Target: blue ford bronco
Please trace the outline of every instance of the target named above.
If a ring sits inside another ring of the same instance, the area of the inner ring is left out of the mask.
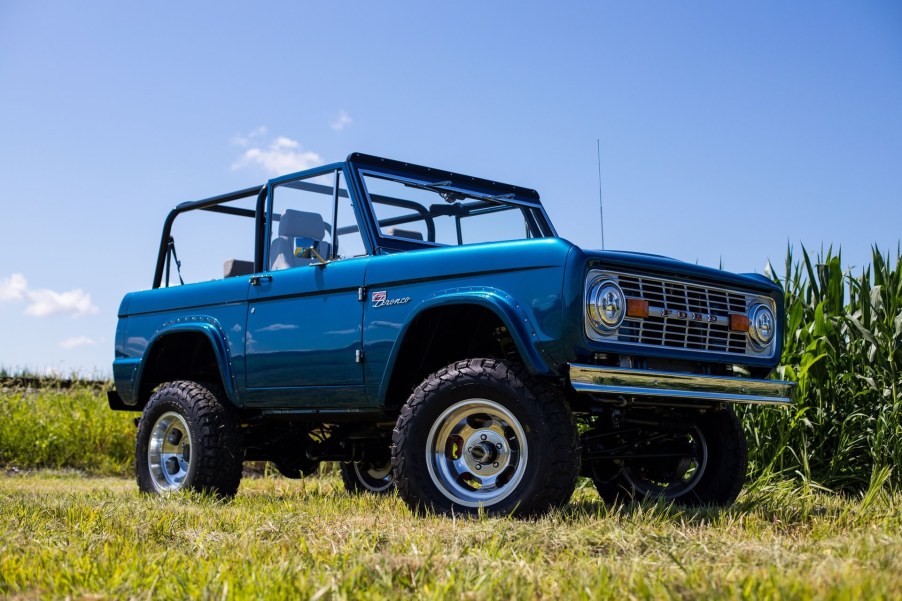
[[[260,186],[176,206],[165,220],[152,289],[127,294],[120,305],[113,366],[116,389],[108,394],[111,409],[137,412],[136,470],[140,490],[154,494],[187,488],[231,497],[238,489],[244,461],[270,461],[286,477],[299,478],[316,471],[321,461],[338,461],[345,486],[352,494],[396,492],[416,511],[533,515],[568,502],[580,475],[591,478],[604,501],[656,497],[691,505],[733,503],[747,470],[747,446],[733,403],[782,404],[792,402],[793,383],[766,379],[780,358],[784,323],[782,290],[765,276],[733,274],[648,254],[584,250],[558,236],[535,190],[363,154],[351,154],[346,161],[276,178]]]

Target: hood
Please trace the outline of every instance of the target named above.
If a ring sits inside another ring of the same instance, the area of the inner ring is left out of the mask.
[[[714,268],[697,265],[659,255],[637,252],[610,250],[590,250],[580,249],[587,260],[603,268],[605,267],[654,272],[663,276],[687,277],[721,285],[728,285],[743,289],[757,290],[764,292],[781,291],[781,287],[763,275],[755,274],[738,274]]]

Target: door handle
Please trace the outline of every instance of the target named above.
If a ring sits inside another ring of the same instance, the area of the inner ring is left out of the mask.
[[[272,275],[254,275],[256,276],[251,276],[249,280],[251,285],[257,286],[263,281],[272,281]]]

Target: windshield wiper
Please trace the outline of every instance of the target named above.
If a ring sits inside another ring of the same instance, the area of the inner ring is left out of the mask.
[[[434,192],[446,192],[445,187],[449,186],[453,183],[450,181],[442,181],[431,184],[427,184],[416,182],[402,182],[404,186],[413,188],[426,190]]]
[[[453,183],[449,180],[432,183],[427,184],[408,182],[404,182],[405,186],[414,188],[427,190],[439,194],[446,202],[451,203],[461,200],[467,197],[470,193],[462,193],[455,190],[446,189]]]
[[[468,197],[478,200],[505,203],[508,201],[516,201],[516,195],[513,193],[507,193],[494,195],[486,194],[470,191],[460,191],[456,189],[447,189],[452,185],[453,181],[447,180],[428,184],[416,182],[403,182],[405,186],[431,191],[439,194],[446,202],[451,203]]]

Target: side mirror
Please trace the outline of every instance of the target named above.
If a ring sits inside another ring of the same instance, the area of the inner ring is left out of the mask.
[[[294,256],[303,259],[314,259],[318,260],[320,264],[325,264],[327,261],[320,252],[325,250],[326,244],[322,241],[316,240],[312,238],[302,237],[297,237],[294,242]]]

